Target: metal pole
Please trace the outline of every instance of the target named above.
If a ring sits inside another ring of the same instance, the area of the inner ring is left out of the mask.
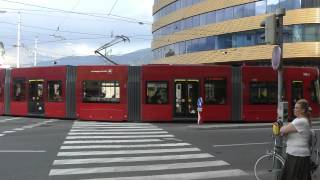
[[[36,37],[35,42],[34,56],[34,66],[37,66],[37,47],[38,41],[38,37]]]
[[[18,14],[18,25],[17,32],[18,30],[17,35],[17,58],[16,62],[17,60],[16,65],[18,69],[20,66],[20,45],[21,47],[20,43],[20,39],[21,25],[21,15],[19,11]]]
[[[281,50],[280,57],[279,67],[277,72],[278,76],[278,95],[277,114],[277,119],[283,121],[284,119],[283,115],[280,111],[280,104],[283,100],[282,96],[283,84],[283,65],[282,67],[283,61],[282,63],[283,59],[283,17],[285,14],[285,9],[277,9],[276,12],[276,16],[278,19],[278,30],[277,34],[278,40],[278,45],[279,45]],[[285,152],[284,151],[285,149],[283,147],[283,140],[282,136],[276,136],[276,150],[278,154],[284,155]],[[279,173],[277,176],[277,180],[280,180],[281,176]]]

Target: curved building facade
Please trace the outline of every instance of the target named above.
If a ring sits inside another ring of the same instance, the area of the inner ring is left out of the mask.
[[[286,8],[286,14],[284,21],[284,55],[284,64],[308,64],[320,65],[320,0],[155,0],[153,8],[153,12],[154,20],[152,28],[153,36],[152,47],[155,63],[174,64],[239,63],[259,64],[270,63],[273,46],[267,45],[262,38],[265,30],[259,26],[261,22],[278,8]]]

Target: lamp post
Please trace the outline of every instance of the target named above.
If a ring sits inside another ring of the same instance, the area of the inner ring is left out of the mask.
[[[3,57],[5,53],[4,45],[3,42],[0,41],[0,52],[1,64],[0,65],[3,66],[2,62],[3,64],[4,62],[4,61]],[[6,11],[0,10],[0,13],[6,13]]]
[[[20,66],[20,46],[21,46],[20,42],[20,38],[21,34],[20,36],[21,28],[21,14],[22,13],[18,12],[18,19],[17,34],[17,56],[16,65],[18,69]]]

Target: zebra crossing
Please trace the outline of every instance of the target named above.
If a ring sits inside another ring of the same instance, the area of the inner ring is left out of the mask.
[[[156,126],[151,124],[133,123],[86,122],[76,121],[73,126],[60,149],[49,173],[50,178],[60,179],[113,180],[123,180],[148,179],[152,180],[175,179],[181,179],[185,180],[192,179],[217,179],[225,177],[236,177],[248,175],[247,173],[239,169],[232,169],[232,166],[227,162],[217,159],[212,155],[201,151],[200,149],[178,139],[173,135]]]

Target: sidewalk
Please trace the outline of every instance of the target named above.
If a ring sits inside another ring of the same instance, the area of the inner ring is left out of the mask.
[[[198,124],[191,125],[188,127],[203,130],[207,130],[211,129],[215,130],[224,129],[236,129],[236,128],[240,129],[257,128],[272,128],[272,123],[203,123],[205,124],[197,125]],[[320,125],[320,120],[318,119],[313,121],[312,120],[312,125],[315,126],[316,126]]]

